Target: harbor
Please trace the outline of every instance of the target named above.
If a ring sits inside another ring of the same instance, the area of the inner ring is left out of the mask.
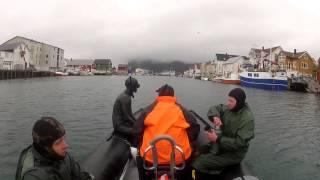
[[[152,0],[132,1],[128,0],[88,1],[64,0],[48,1],[31,0],[27,1],[5,1],[1,3],[0,12],[1,31],[0,36],[0,180],[144,180],[148,179],[163,180],[320,180],[320,35],[319,31],[320,1],[302,1],[283,0],[256,1],[192,0],[186,1]]]
[[[0,80],[4,80],[21,79],[31,78],[46,77],[55,76],[57,75],[53,72],[43,71],[43,72],[28,70],[0,70]]]
[[[265,48],[252,48],[248,51],[248,55],[241,55],[216,53],[213,58],[206,62],[201,62],[185,64],[182,62],[167,62],[167,68],[164,63],[153,66],[156,61],[150,61],[146,64],[132,61],[128,61],[128,63],[115,65],[110,58],[73,59],[64,57],[65,50],[55,46],[28,38],[20,36],[16,36],[8,40],[0,45],[0,80],[48,76],[63,76],[114,75],[126,75],[130,74],[168,76],[180,76],[203,80],[209,80],[226,84],[240,84],[241,86],[265,89],[270,90],[288,90],[320,94],[320,58],[317,60],[306,51],[298,51],[295,49],[291,52],[284,49],[280,46]]]
[[[30,144],[31,140],[30,132],[35,121],[42,116],[53,116],[60,120],[67,130],[67,137],[70,147],[70,151],[80,163],[102,142],[109,136],[112,130],[112,124],[111,117],[113,104],[118,93],[124,90],[124,82],[127,76],[68,76],[61,78],[34,78],[25,80],[21,79],[0,82],[0,111],[1,121],[0,142],[2,146],[0,153],[2,160],[0,164],[0,179],[13,179],[19,154],[23,148]],[[285,91],[267,91],[254,88],[243,87],[247,94],[248,103],[254,113],[256,124],[255,138],[250,145],[249,151],[244,162],[256,176],[262,179],[285,179],[296,180],[319,179],[319,160],[320,142],[318,136],[320,128],[319,116],[320,98],[314,94]],[[174,87],[178,101],[188,108],[192,109],[205,118],[209,107],[213,105],[226,102],[226,92],[239,85],[228,85],[179,77],[157,76],[133,76],[138,79],[141,85],[133,101],[133,111],[152,103],[157,95],[155,91],[161,85],[167,83]]]

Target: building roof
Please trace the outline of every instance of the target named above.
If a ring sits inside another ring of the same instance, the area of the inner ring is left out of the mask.
[[[13,51],[14,49],[24,43],[20,42],[19,43],[5,44],[0,45],[0,51]]]
[[[99,64],[102,65],[100,64],[105,65],[111,64],[111,60],[109,59],[95,59],[94,62],[94,64]]]
[[[228,59],[227,61],[223,62],[223,64],[233,64],[237,62],[242,60],[243,61],[250,61],[248,60],[250,59],[245,56],[236,56],[238,57],[233,57]]]
[[[121,68],[128,68],[128,64],[120,64],[119,63],[118,68],[120,67]]]
[[[45,43],[33,40],[33,39],[26,38],[21,36],[16,36],[12,38],[3,43],[4,44],[5,44],[9,41],[15,38],[21,38],[37,43],[44,44],[57,48],[62,49],[60,48],[56,46],[55,46]],[[12,44],[14,43],[9,43]]]
[[[295,59],[300,57],[301,56],[305,53],[306,53],[306,51],[302,52],[297,52],[295,53],[284,51],[281,52],[286,56],[290,58],[295,58]]]
[[[236,57],[239,55],[232,55],[225,53],[227,54],[216,54],[217,61],[225,61],[232,57]]]
[[[260,49],[252,48],[252,50],[257,54],[262,52],[260,51],[263,51],[267,53],[270,53],[270,48],[264,49]],[[272,52],[279,48],[283,49],[280,47],[282,46],[275,46],[277,47],[272,47],[271,50]]]
[[[94,61],[93,59],[72,59],[70,60],[66,60],[67,64],[67,66],[75,66],[88,65],[92,65]]]

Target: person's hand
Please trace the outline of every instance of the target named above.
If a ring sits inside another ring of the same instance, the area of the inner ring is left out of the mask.
[[[218,117],[213,117],[213,122],[215,126],[220,127],[223,125],[221,119]]]
[[[208,131],[210,132],[206,131],[206,133],[208,138],[210,142],[216,143],[216,142],[218,138],[217,134],[212,130],[213,131]]]

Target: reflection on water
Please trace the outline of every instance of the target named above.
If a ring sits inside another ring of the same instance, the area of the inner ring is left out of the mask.
[[[63,123],[67,131],[67,136],[71,152],[80,162],[89,153],[110,133],[112,128],[111,117],[113,103],[116,97],[124,88],[125,76],[95,76],[91,77],[65,77],[4,81],[0,81],[0,141],[1,145],[0,154],[1,158],[0,165],[0,179],[13,179],[19,152],[31,142],[31,131],[33,123],[41,116],[54,116]],[[256,175],[266,180],[279,179],[301,180],[306,179],[320,179],[320,97],[315,95],[290,92],[273,92],[255,89],[246,89],[248,100],[256,119],[256,135],[250,147],[245,163]],[[172,85],[179,101],[187,107],[194,110],[203,116],[205,116],[209,106],[225,102],[227,93],[236,86],[219,84],[210,82],[172,77],[136,77],[140,81],[141,86],[133,101],[133,111],[147,105],[153,101],[156,95],[155,90],[165,83]]]

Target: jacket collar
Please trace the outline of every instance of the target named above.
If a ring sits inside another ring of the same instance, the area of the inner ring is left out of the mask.
[[[59,162],[61,160],[52,160],[47,158],[42,155],[32,146],[32,153],[35,161],[37,161],[41,164],[54,164]]]
[[[249,107],[249,106],[246,102],[243,107],[237,111],[235,112],[233,112],[239,114],[240,113],[246,109],[250,108]]]
[[[157,98],[157,102],[163,102],[172,103],[176,103],[176,97],[174,96],[158,96]]]

